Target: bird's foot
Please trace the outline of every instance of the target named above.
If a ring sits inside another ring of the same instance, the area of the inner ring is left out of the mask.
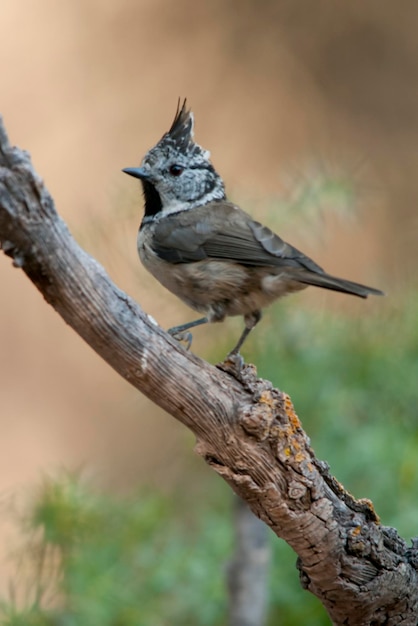
[[[186,345],[186,350],[190,349],[192,342],[192,335],[189,331],[189,329],[204,324],[208,323],[208,318],[205,317],[168,329],[168,333],[179,342],[184,342]]]
[[[180,343],[184,343],[184,346],[187,351],[190,350],[190,349],[192,342],[193,337],[191,332],[187,331],[180,331],[176,328],[172,328],[167,331],[174,339]]]
[[[233,351],[228,354],[223,362],[218,364],[217,367],[222,370],[231,375],[238,380],[240,380],[240,375],[244,367],[245,363],[244,359],[239,352]]]
[[[237,351],[232,350],[227,356],[224,362],[225,363],[230,364],[234,367],[239,371],[243,368],[245,363],[244,359],[241,354]]]

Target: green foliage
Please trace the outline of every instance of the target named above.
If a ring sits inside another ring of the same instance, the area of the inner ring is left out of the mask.
[[[143,492],[135,498],[119,499],[95,493],[85,487],[76,477],[65,476],[56,481],[46,481],[26,521],[26,526],[32,537],[28,549],[31,556],[42,553],[44,559],[49,560],[43,548],[49,547],[49,559],[60,562],[54,578],[55,601],[49,603],[54,608],[40,608],[43,593],[51,587],[51,564],[43,563],[44,579],[38,579],[35,594],[39,600],[20,612],[12,603],[3,604],[1,625],[6,626],[83,626],[99,624],[103,626],[180,625],[187,623],[206,625],[221,623],[225,610],[222,569],[231,541],[231,531],[226,522],[228,514],[213,500],[210,517],[185,514],[181,502],[160,494]]]

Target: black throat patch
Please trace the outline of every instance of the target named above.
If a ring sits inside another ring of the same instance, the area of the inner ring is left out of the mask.
[[[145,209],[144,216],[148,217],[153,216],[161,212],[162,208],[162,204],[160,196],[158,192],[153,184],[146,180],[141,180],[142,185],[143,189],[143,193],[145,202]]]

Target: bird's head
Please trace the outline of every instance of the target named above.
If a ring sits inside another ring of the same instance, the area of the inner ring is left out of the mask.
[[[210,153],[193,141],[193,130],[194,122],[193,113],[186,108],[186,99],[180,109],[179,103],[174,120],[169,130],[154,147],[150,149],[144,158],[139,168],[125,168],[124,172],[140,179],[142,183],[145,200],[145,216],[150,218],[156,216],[194,208],[215,200],[225,199],[224,183],[210,162]]]

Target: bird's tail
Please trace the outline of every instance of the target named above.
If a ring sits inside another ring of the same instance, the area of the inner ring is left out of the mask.
[[[353,295],[363,298],[366,298],[370,295],[385,295],[383,291],[347,280],[334,277],[325,273],[323,274],[311,272],[303,272],[298,277],[298,281],[302,283]]]

